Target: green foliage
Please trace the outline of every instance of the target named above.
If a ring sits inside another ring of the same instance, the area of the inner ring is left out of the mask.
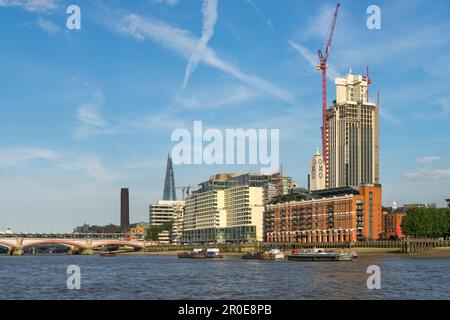
[[[171,231],[173,226],[174,221],[170,220],[172,221],[170,221],[158,226],[150,226],[146,231],[146,233],[145,240],[150,241],[157,241],[159,233],[160,233],[164,231]]]
[[[401,228],[403,233],[409,236],[418,237],[423,237],[438,238],[449,234],[450,226],[450,209],[424,208],[414,208],[408,210],[405,217],[403,218]]]

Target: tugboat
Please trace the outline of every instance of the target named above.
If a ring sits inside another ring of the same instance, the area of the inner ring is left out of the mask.
[[[288,260],[295,261],[355,261],[359,258],[356,252],[349,253],[345,253],[327,252],[323,249],[314,248],[313,250],[293,250],[291,255],[288,256]]]
[[[242,258],[243,259],[265,260],[277,260],[284,259],[284,254],[278,249],[273,248],[268,251],[261,251],[254,253],[256,252],[249,252],[243,255]]]
[[[211,258],[223,258],[223,255],[220,254],[220,250],[218,249],[207,249],[206,251],[203,249],[194,249],[190,252],[183,252],[178,254],[178,258],[202,259]]]

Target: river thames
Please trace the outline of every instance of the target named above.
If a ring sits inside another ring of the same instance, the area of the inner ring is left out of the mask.
[[[281,299],[297,300],[302,299],[450,299],[450,258],[387,257],[362,257],[358,262],[321,262],[265,261],[243,260],[238,257],[202,260],[179,259],[173,256],[121,255],[114,257],[50,255],[16,257],[10,256],[0,256],[0,299],[112,299],[116,300],[139,299]],[[378,265],[381,271],[381,290],[368,290],[366,283],[369,276],[366,271],[369,265]],[[79,265],[81,272],[81,290],[69,290],[66,283],[69,276],[66,272],[69,265]]]

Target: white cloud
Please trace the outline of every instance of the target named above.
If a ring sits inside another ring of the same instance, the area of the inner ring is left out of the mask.
[[[302,35],[306,37],[322,38],[324,43],[328,40],[329,32],[334,13],[336,9],[336,5],[330,4],[323,4],[318,13],[311,17],[308,21],[307,27],[302,30]],[[342,11],[341,9],[340,15],[342,15]]]
[[[417,162],[423,164],[429,164],[433,162],[441,160],[439,156],[428,156],[426,157],[425,157],[417,159]]]
[[[312,67],[316,67],[318,64],[319,60],[318,55],[315,55],[305,47],[301,45],[290,40],[287,40],[289,44],[303,56]],[[336,71],[334,67],[330,66],[327,71],[327,78],[332,81],[334,82],[335,78],[339,77],[339,75],[337,71]]]
[[[6,149],[0,150],[0,168],[4,168],[17,167],[21,166],[31,161],[35,160],[39,160],[56,161],[60,156],[55,151],[47,149],[41,148],[32,148],[26,147],[24,148],[20,148]]]
[[[60,27],[51,21],[43,18],[39,18],[37,21],[37,24],[41,29],[50,34],[54,34],[60,31]]]
[[[251,6],[256,10],[256,13],[259,17],[261,19],[267,24],[272,31],[275,29],[273,24],[271,20],[267,18],[266,17],[259,7],[256,4],[253,0],[245,0],[245,2],[249,4]]]
[[[98,181],[111,181],[119,176],[117,172],[109,170],[103,166],[99,157],[95,155],[88,155],[74,156],[66,154],[50,149],[35,147],[18,147],[20,148],[0,149],[0,169],[6,170],[13,169],[16,173],[18,168],[30,165],[35,161],[43,160],[56,167],[63,168],[67,170],[83,173]]]
[[[117,26],[117,30],[124,34],[130,35],[139,40],[143,40],[147,37],[167,48],[173,51],[187,60],[189,60],[191,54],[197,47],[198,40],[188,32],[184,30],[172,27],[162,22],[152,19],[146,19],[134,14],[129,14],[123,19],[122,23]],[[222,60],[218,57],[213,49],[207,47],[199,53],[199,58],[201,62],[224,72],[248,84],[280,99],[293,105],[296,99],[288,92],[264,80],[244,73],[236,67]]]
[[[78,123],[78,127],[74,130],[73,136],[77,139],[83,139],[93,135],[110,134],[115,132],[109,123],[103,119],[103,117],[99,113],[99,109],[104,105],[105,98],[101,90],[97,90],[94,94],[90,102],[85,103],[78,107],[76,116]]]
[[[202,9],[203,21],[202,33],[201,37],[198,42],[197,46],[192,53],[186,68],[184,80],[183,84],[183,88],[186,88],[190,77],[197,67],[200,61],[200,53],[205,50],[209,41],[212,37],[214,33],[214,27],[217,21],[218,14],[217,11],[218,4],[218,0],[203,0],[203,5]]]
[[[411,172],[407,174],[405,176],[407,180],[412,181],[439,181],[437,180],[446,181],[450,181],[450,169],[438,169],[427,168]]]
[[[185,95],[181,95],[175,98],[175,105],[183,109],[215,109],[219,108],[238,104],[249,100],[253,98],[257,97],[257,94],[253,91],[243,86],[240,86],[230,89],[215,91],[208,91],[208,93],[201,92],[197,92],[193,95],[189,96]]]
[[[179,3],[180,0],[152,0],[152,2],[156,3],[160,3],[168,5],[173,6]]]
[[[119,177],[119,172],[110,170],[104,167],[99,157],[94,155],[95,156],[81,156],[76,158],[75,161],[66,161],[58,163],[58,166],[65,169],[82,173],[86,174],[97,181],[104,182],[111,182]]]
[[[58,6],[58,4],[59,0],[0,0],[0,7],[19,7],[31,12],[39,12],[50,11],[55,10]]]

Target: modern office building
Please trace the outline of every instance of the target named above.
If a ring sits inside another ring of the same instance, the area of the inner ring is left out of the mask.
[[[290,187],[294,187],[297,183],[290,177],[284,177],[279,173],[270,174],[252,173],[245,173],[241,174],[231,173],[222,173],[211,177],[206,181],[199,184],[198,190],[193,192],[205,192],[211,190],[223,190],[232,187],[239,186],[262,187],[264,194],[264,199],[267,204],[271,199],[276,196],[283,195]]]
[[[262,186],[257,187],[245,185],[231,185],[226,187],[222,184],[215,184],[216,180],[201,185],[205,188],[201,188],[188,197],[187,196],[184,216],[183,243],[208,243],[212,242],[227,243],[237,243],[257,241],[263,241],[263,235],[264,191]]]
[[[362,184],[379,184],[379,109],[377,104],[368,102],[368,78],[360,75],[354,75],[350,73],[345,77],[336,79],[336,99],[327,112],[327,134],[328,144],[327,179],[329,188],[335,188],[349,186],[358,187]]]
[[[171,234],[173,243],[178,243],[181,241],[181,237],[183,229],[183,220],[185,201],[167,201],[161,200],[154,204],[150,205],[149,210],[149,226],[158,226],[168,222],[173,222]]]
[[[318,147],[317,150],[311,161],[310,170],[308,177],[309,181],[308,180],[309,190],[311,191],[322,190],[326,188],[325,181],[325,166],[324,162],[323,157],[320,153]]]
[[[154,204],[150,205],[149,210],[149,226],[158,226],[168,222],[173,221],[180,216],[181,216],[184,208],[184,201],[169,201],[161,200]]]
[[[126,188],[122,188],[121,191],[121,222],[120,227],[124,230],[128,228],[130,224],[129,203],[129,190]]]
[[[381,202],[382,198],[381,185],[367,184],[357,188],[349,187],[321,190],[313,192],[305,191],[294,194],[279,198],[273,203],[266,206],[265,217],[265,240],[274,243],[289,242],[296,243],[351,242],[369,240],[380,240],[383,230],[383,222]]]
[[[166,170],[166,174],[165,178],[163,194],[163,200],[168,201],[175,201],[177,200],[176,193],[176,189],[174,176],[173,163],[171,158],[169,154],[168,156]]]
[[[173,243],[172,239],[173,237],[170,231],[168,230],[167,230],[160,232],[158,235],[158,243],[161,244],[168,244]]]

